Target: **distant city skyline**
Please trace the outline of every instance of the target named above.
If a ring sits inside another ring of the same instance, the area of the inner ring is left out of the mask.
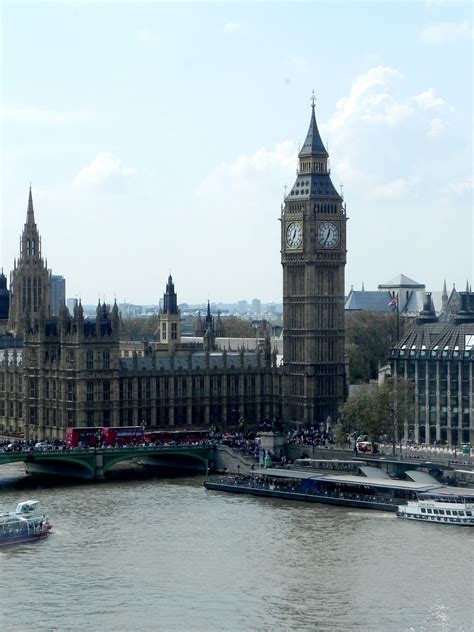
[[[473,282],[472,157],[472,18],[470,4],[432,1],[415,3],[332,3],[272,4],[269,21],[269,4],[93,3],[3,3],[2,8],[2,169],[0,265],[8,276],[19,251],[19,237],[25,220],[30,179],[43,252],[53,273],[65,277],[67,297],[78,296],[86,304],[122,297],[135,304],[158,302],[171,269],[180,302],[195,303],[205,297],[216,303],[258,297],[264,303],[282,301],[279,216],[285,188],[293,186],[298,145],[305,137],[310,117],[310,95],[315,88],[317,121],[331,158],[333,183],[342,183],[349,218],[346,287],[373,289],[401,272],[426,285],[427,289],[440,290],[444,281],[463,290],[467,279]]]

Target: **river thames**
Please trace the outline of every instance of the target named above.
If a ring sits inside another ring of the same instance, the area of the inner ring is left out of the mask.
[[[27,481],[21,465],[9,465],[0,469],[0,505],[11,507],[24,498],[39,499],[55,527],[47,541],[0,550],[0,629],[4,631],[132,631],[139,630],[200,631],[346,630],[401,631],[472,630],[474,594],[474,530],[455,526],[416,524],[395,519],[393,514],[205,491],[202,477],[166,479],[118,480],[96,484],[39,484]]]

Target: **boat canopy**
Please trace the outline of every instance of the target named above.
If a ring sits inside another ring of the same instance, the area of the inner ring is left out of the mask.
[[[474,489],[470,488],[464,488],[449,486],[445,486],[431,491],[427,491],[419,495],[423,497],[436,496],[442,498],[455,498],[459,499],[462,498],[467,500],[470,502],[474,502]]]
[[[404,473],[408,478],[416,482],[428,484],[438,485],[439,483],[434,477],[427,473],[416,470],[408,470]]]
[[[333,473],[329,474],[323,474],[306,471],[301,471],[271,468],[273,469],[257,470],[253,472],[253,476],[263,476],[271,478],[307,480],[354,485],[387,488],[411,491],[419,493],[433,490],[437,490],[443,486],[440,483],[432,484],[421,483],[391,479],[365,477]]]
[[[392,480],[384,470],[372,466],[360,465],[359,469],[365,477],[387,480],[386,479]]]
[[[16,513],[23,514],[28,513],[34,511],[39,503],[39,501],[35,500],[29,500],[18,503],[16,510]]]

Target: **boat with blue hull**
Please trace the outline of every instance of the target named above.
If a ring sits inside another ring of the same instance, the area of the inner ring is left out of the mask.
[[[0,547],[31,542],[46,538],[49,534],[52,527],[47,516],[39,512],[39,501],[35,500],[29,500],[18,503],[15,511],[0,511]]]
[[[284,498],[290,500],[329,504],[397,512],[399,507],[417,499],[418,494],[442,488],[441,484],[433,479],[433,482],[426,482],[392,479],[383,472],[373,474],[375,468],[371,468],[370,476],[363,476],[341,473],[328,474],[305,470],[275,469],[258,470],[249,474],[232,476],[218,479],[209,479],[204,484],[207,490],[211,490],[271,497]]]

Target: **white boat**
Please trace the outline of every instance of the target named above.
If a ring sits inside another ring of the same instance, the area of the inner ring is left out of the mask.
[[[431,523],[444,524],[463,526],[474,526],[474,489],[465,489],[448,487],[438,489],[417,494],[417,500],[408,500],[407,504],[399,506],[395,516],[402,519],[423,521]]]
[[[39,501],[35,500],[29,500],[18,503],[15,511],[10,512],[6,511],[0,511],[0,547],[10,545],[29,542],[46,538],[52,527],[47,516],[39,512]]]

